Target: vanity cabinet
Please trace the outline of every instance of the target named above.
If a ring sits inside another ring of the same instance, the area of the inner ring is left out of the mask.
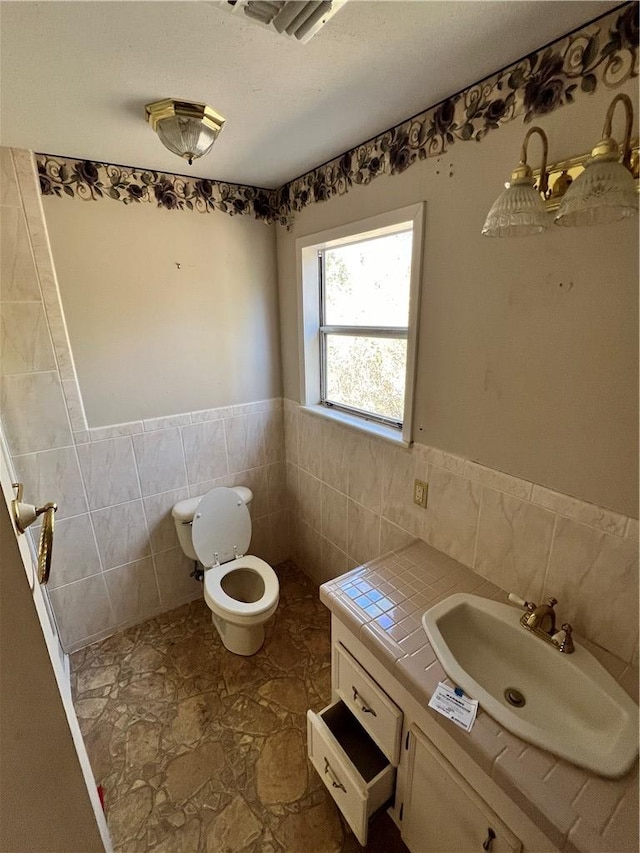
[[[522,846],[520,841],[479,795],[432,744],[417,727],[412,726],[409,732],[407,779],[401,833],[405,844],[413,851],[436,851],[440,853],[459,853],[463,851],[490,851],[494,853],[520,853]]]
[[[383,663],[334,615],[332,619],[332,703],[318,713],[307,712],[308,748],[309,758],[361,844],[366,845],[369,819],[380,808],[387,807],[411,853],[480,853],[484,850],[499,853],[559,853],[555,846],[452,738],[421,702],[408,692]]]

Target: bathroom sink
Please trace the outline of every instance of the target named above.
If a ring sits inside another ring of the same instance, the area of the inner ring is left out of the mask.
[[[523,739],[573,763],[607,777],[622,776],[632,765],[638,752],[638,707],[620,686],[588,651],[576,642],[574,654],[565,654],[528,631],[519,622],[522,612],[511,606],[469,594],[454,594],[433,607],[423,615],[422,623],[433,648],[448,676],[506,729]]]

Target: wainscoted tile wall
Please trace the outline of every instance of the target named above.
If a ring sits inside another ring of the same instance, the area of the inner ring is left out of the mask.
[[[287,558],[289,524],[283,442],[282,403],[281,399],[209,411],[210,420],[192,423],[192,415],[180,415],[182,426],[167,426],[159,419],[109,427],[120,435],[104,438],[105,428],[87,430],[75,435],[70,446],[14,455],[12,462],[30,500],[54,499],[59,502],[49,593],[65,648],[69,651],[202,595],[202,585],[189,576],[194,564],[180,550],[170,509],[178,500],[201,495],[215,486],[247,485],[253,490],[251,552],[274,565]]]
[[[24,483],[26,500],[38,504],[54,499],[58,505],[49,593],[63,644],[67,652],[203,594],[201,586],[189,576],[193,566],[179,548],[170,511],[178,500],[203,494],[215,485],[247,485],[254,491],[252,552],[275,564],[289,557],[287,496],[284,457],[282,400],[276,399],[88,430],[78,386],[44,221],[33,159],[29,152],[4,148],[0,150],[1,190],[0,367],[2,426],[18,479]]]
[[[638,649],[638,521],[421,444],[405,449],[365,436],[309,413],[288,399],[284,404],[287,481],[292,509],[292,557],[319,583],[419,537],[501,587],[537,602],[553,594],[559,601],[557,609],[561,621],[570,621],[577,632],[629,662]],[[412,503],[414,478],[426,481],[429,486],[427,510]]]

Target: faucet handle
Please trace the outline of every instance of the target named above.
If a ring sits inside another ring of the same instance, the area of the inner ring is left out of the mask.
[[[560,651],[567,654],[571,654],[576,650],[572,638],[572,627],[570,623],[563,623],[560,631],[553,635],[552,639],[558,647]]]
[[[526,601],[520,597],[513,593],[509,593],[508,598],[511,602],[522,608],[531,612],[536,609],[535,603]]]
[[[558,600],[557,599],[553,597],[549,597],[548,600],[548,605],[553,608],[558,602]]]

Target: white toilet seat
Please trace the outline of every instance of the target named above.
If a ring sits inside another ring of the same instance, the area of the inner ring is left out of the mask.
[[[279,584],[277,576],[270,565],[261,559],[252,555],[246,555],[221,565],[205,569],[204,582],[204,598],[210,609],[223,617],[242,617],[249,620],[276,608],[279,600]],[[242,602],[228,595],[222,587],[222,581],[229,574],[240,569],[246,569],[258,573],[264,584],[264,592],[260,599],[254,602]]]

